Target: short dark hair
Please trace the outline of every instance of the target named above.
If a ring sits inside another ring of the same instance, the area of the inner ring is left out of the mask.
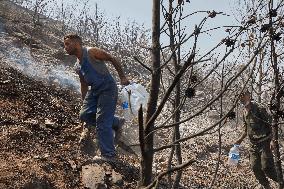
[[[63,39],[66,40],[67,39],[76,40],[81,43],[80,44],[83,42],[82,41],[81,37],[77,34],[68,34],[66,35],[65,35]]]

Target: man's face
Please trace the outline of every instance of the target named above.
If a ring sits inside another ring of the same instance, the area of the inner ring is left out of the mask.
[[[243,105],[244,105],[248,103],[249,101],[250,103],[250,95],[248,94],[243,94],[242,96],[241,94],[240,101]]]
[[[77,48],[78,42],[75,41],[77,40],[73,40],[68,38],[64,40],[64,47],[66,51],[69,55],[75,55]]]

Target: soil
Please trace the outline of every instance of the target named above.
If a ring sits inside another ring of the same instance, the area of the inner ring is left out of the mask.
[[[82,181],[82,165],[87,165],[92,157],[88,152],[83,152],[78,143],[80,133],[78,115],[80,104],[80,95],[68,89],[63,89],[54,85],[47,85],[40,81],[36,81],[26,76],[11,68],[2,66],[1,62],[0,73],[0,127],[1,131],[0,140],[0,188],[23,188],[28,189],[45,188],[49,189],[54,188],[75,188],[84,188]],[[124,186],[128,188],[135,185],[138,178],[138,169],[130,164],[131,158],[128,157],[128,160],[114,166],[112,168],[122,175],[124,182]],[[136,159],[131,159],[134,163]],[[121,156],[122,161],[125,157]]]
[[[65,54],[62,47],[62,31],[58,30],[59,23],[51,20],[43,19],[44,23],[40,26],[27,21],[33,20],[27,15],[28,10],[15,5],[9,1],[0,1],[0,145],[0,189],[20,188],[27,189],[85,189],[84,180],[88,180],[89,176],[84,174],[84,170],[95,175],[105,174],[102,178],[104,183],[100,188],[137,188],[137,182],[139,178],[139,157],[129,153],[125,145],[118,147],[120,161],[114,164],[108,165],[101,163],[96,164],[92,159],[98,152],[93,148],[82,149],[78,143],[81,132],[78,116],[81,103],[81,98],[75,85],[70,88],[64,88],[52,77],[47,79],[39,74],[35,77],[28,76],[9,66],[9,59],[14,58],[14,66],[22,59],[32,59],[38,67],[43,65],[53,71],[60,65],[64,65],[66,69],[77,60]],[[227,123],[220,136],[223,144],[219,147],[219,137],[216,131],[206,135],[200,136],[183,143],[182,148],[183,163],[192,158],[197,162],[184,169],[181,182],[184,188],[209,188],[210,184],[216,175],[216,181],[212,188],[255,188],[258,184],[249,166],[248,144],[245,140],[241,147],[241,158],[240,167],[227,167],[227,156],[234,140],[239,136],[240,132],[236,122]],[[213,120],[203,115],[194,120],[182,126],[183,130],[182,135],[186,137],[208,127]],[[168,159],[171,152],[170,148],[154,154],[153,173],[154,178],[168,168]],[[169,144],[172,138],[170,130],[164,130],[155,135],[155,143],[159,146]],[[128,124],[125,134],[131,142],[137,148],[138,133],[136,125]],[[109,165],[116,174],[121,176],[123,182],[109,183],[105,177],[109,171]],[[20,66],[24,69],[33,73],[34,67]],[[17,51],[19,55],[27,54],[30,56],[13,56]],[[174,156],[172,167],[177,163]],[[217,165],[219,165],[217,174],[215,174]],[[168,188],[166,184],[159,188]],[[158,122],[164,123],[163,118]],[[139,74],[134,77],[139,78]],[[171,174],[173,179],[175,174]]]

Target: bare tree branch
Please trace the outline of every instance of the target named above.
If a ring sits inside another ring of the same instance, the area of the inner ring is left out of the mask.
[[[135,61],[136,61],[142,66],[146,69],[151,73],[153,73],[153,70],[140,61],[135,55],[134,57],[133,57]]]
[[[163,177],[168,174],[179,170],[183,169],[196,162],[196,160],[188,160],[188,161],[182,164],[172,168],[172,169],[165,171],[159,174],[155,180],[150,184],[146,187],[143,189],[150,189],[155,186],[155,184],[159,182],[162,178]]]

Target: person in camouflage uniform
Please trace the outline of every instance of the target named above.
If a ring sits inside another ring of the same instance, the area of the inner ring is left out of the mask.
[[[247,91],[242,93],[240,99],[241,103],[244,105],[245,109],[243,114],[244,130],[242,136],[234,143],[240,145],[244,138],[248,136],[250,143],[250,164],[256,178],[262,186],[263,188],[267,189],[271,188],[267,177],[277,182],[277,176],[274,164],[273,156],[271,148],[272,148],[272,139],[271,118],[268,114],[265,108],[262,107],[251,101],[251,94]]]

